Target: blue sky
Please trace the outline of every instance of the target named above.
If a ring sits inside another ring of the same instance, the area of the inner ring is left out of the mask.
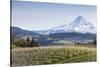
[[[92,5],[81,5],[71,4],[67,4],[51,3],[36,2],[32,2],[18,1],[13,1],[12,4],[12,26],[16,26],[24,29],[31,30],[43,30],[53,27],[65,24],[71,23],[75,18],[79,16],[83,16],[85,19],[94,24],[95,27],[96,25],[96,21],[97,23],[96,17],[97,19],[96,14],[96,6]]]

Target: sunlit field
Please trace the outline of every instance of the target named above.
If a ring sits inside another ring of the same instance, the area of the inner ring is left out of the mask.
[[[45,47],[41,47],[25,48],[20,48],[12,49],[12,57],[11,62],[12,60],[12,66],[22,66],[33,65],[48,64],[58,64],[69,63],[84,62],[95,62],[96,60],[96,48],[94,47],[78,46],[49,46]]]

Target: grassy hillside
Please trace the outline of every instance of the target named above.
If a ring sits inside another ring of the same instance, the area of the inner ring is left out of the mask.
[[[96,61],[96,48],[82,47],[80,47],[76,46],[78,47],[70,46],[51,46],[49,47],[40,47],[28,48],[24,48],[12,49],[12,60],[11,58],[12,62],[12,65],[15,66],[31,65],[35,65],[46,64],[54,64],[65,63],[69,63],[84,62]]]

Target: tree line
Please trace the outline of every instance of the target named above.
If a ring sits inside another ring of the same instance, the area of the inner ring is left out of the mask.
[[[37,41],[33,36],[31,40],[28,36],[26,39],[17,38],[16,40],[16,37],[12,37],[11,40],[11,48],[24,47],[38,47],[39,45]]]

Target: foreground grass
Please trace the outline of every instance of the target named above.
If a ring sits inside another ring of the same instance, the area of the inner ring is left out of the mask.
[[[11,58],[12,62],[12,66],[20,66],[29,65],[33,65],[48,64],[54,64],[65,63],[69,63],[84,62],[96,61],[96,48],[83,47],[73,46],[51,46],[49,47],[40,47],[30,48],[26,48],[12,49],[12,60]]]

